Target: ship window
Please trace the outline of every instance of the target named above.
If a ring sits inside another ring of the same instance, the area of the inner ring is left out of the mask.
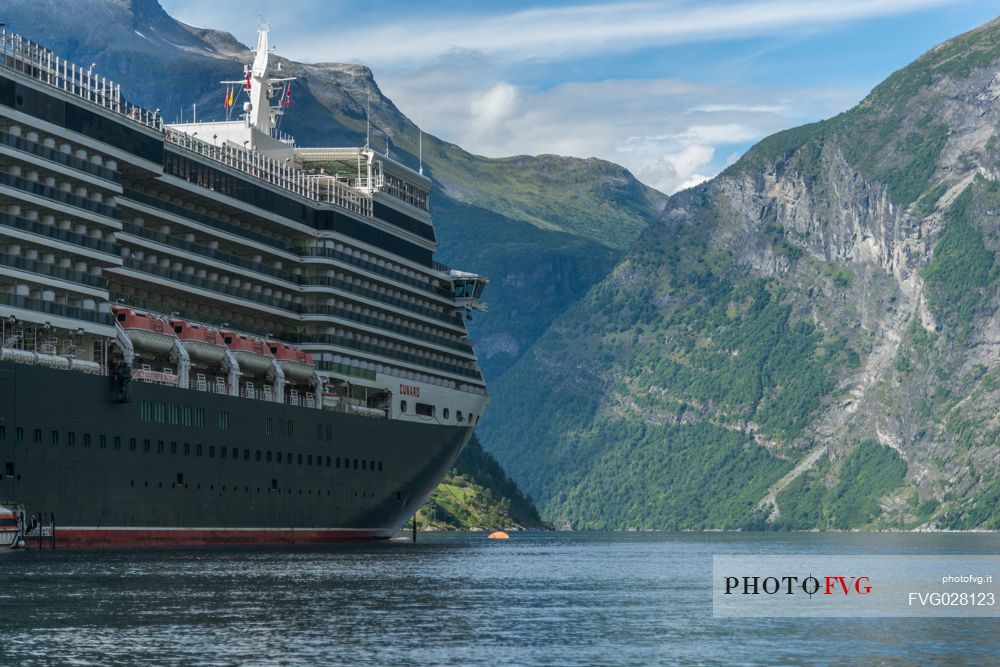
[[[307,458],[307,464],[311,466],[313,462],[313,455],[309,454]]]
[[[248,449],[244,449],[244,461],[249,461],[250,459],[250,450]]]
[[[15,442],[19,442],[18,443],[23,441],[23,428],[21,427],[16,427],[15,430]]]
[[[52,445],[58,445],[59,441],[59,433],[57,430],[53,430],[52,432],[51,430],[51,436],[50,440]]]
[[[400,412],[402,413],[406,413],[407,411],[407,402],[405,401],[401,401],[400,404]]]
[[[443,411],[443,418],[447,420],[448,419],[450,418],[450,412],[448,408],[444,408]]]
[[[271,463],[273,459],[273,455],[272,451],[268,450],[266,454],[266,461],[267,463]]]
[[[363,471],[367,470],[367,461],[365,460],[361,460],[361,470]]]
[[[328,424],[325,428],[325,438],[327,442],[333,441],[332,440],[332,426]]]
[[[277,490],[278,488],[278,484],[277,479],[272,478],[271,483],[271,489],[273,490]]]
[[[219,411],[219,430],[224,432],[229,430],[229,411]]]
[[[104,449],[106,448],[107,440],[106,435],[101,434],[100,436],[99,434],[99,448]]]
[[[228,451],[227,447],[224,446],[220,448],[220,458],[222,459],[226,459],[227,457],[227,451]]]
[[[169,424],[176,424],[180,423],[180,416],[181,411],[179,406],[175,404],[168,405],[169,413]]]
[[[129,443],[129,450],[131,451],[135,451],[136,449],[136,438],[132,437],[134,438],[130,438]]]
[[[323,465],[322,462],[322,456],[317,455],[316,458],[316,464],[319,468],[320,467]]]
[[[0,441],[5,440],[6,436],[6,428],[4,425],[0,425]]]
[[[316,431],[317,431],[317,435],[316,436],[317,440],[322,440],[323,438],[323,425],[321,424],[317,424]]]
[[[83,446],[86,447],[90,447],[91,443],[91,434],[87,433],[83,434]]]
[[[383,463],[384,462],[380,461],[378,463],[378,470],[380,473],[383,469]]]
[[[457,411],[456,414],[456,418],[458,422],[460,422],[464,421],[463,414],[461,411]]]
[[[262,458],[262,451],[260,450],[256,450],[255,455],[255,461],[257,462],[261,462]]]
[[[201,457],[203,454],[203,445],[201,444],[197,444],[196,447],[196,456]]]
[[[287,437],[294,437],[294,424],[293,420],[289,419],[286,425]]]
[[[151,449],[151,441],[148,439],[144,439],[144,452],[148,453]]]
[[[191,450],[191,448],[190,443],[184,443],[184,449],[183,447],[184,455],[186,456],[190,456]]]
[[[278,418],[277,423],[278,429],[278,433],[283,436],[285,435],[284,420]]]
[[[114,441],[114,449],[117,450],[121,450],[122,446],[122,438],[119,436],[115,436]]]
[[[273,418],[267,416],[265,423],[265,435],[272,435],[274,431],[273,424]]]
[[[286,461],[289,465],[293,463],[293,457],[291,452],[288,452],[286,456]]]
[[[276,451],[276,462],[278,463],[282,463],[282,452],[278,451],[277,453]]]
[[[74,446],[75,444],[75,433],[73,432],[67,432],[67,446]]]
[[[331,467],[331,462],[332,464],[331,457],[327,456],[326,459],[326,467],[329,468]]]
[[[374,461],[370,461],[369,464],[369,469],[370,471],[374,471],[375,469],[375,463]]]
[[[335,462],[335,467],[339,469],[341,466],[341,461],[340,457],[336,457]]]
[[[303,464],[303,455],[300,453],[297,458],[298,458],[298,464],[301,465]]]
[[[177,454],[178,452],[178,447],[177,442],[173,441],[171,443],[171,454]]]
[[[358,469],[358,465],[359,461],[358,459],[354,459],[353,462],[353,469],[356,470]]]
[[[434,406],[429,404],[421,403],[416,403],[415,411],[417,415],[423,416],[434,417]]]
[[[164,445],[164,441],[160,440],[157,444],[157,453],[162,454],[163,454],[165,450]]]
[[[215,446],[209,446],[208,451],[209,458],[214,458],[215,456]]]
[[[37,444],[41,443],[42,439],[42,429],[34,429],[33,440],[34,443]]]
[[[194,426],[198,428],[204,428],[205,424],[205,412],[204,408],[196,408],[194,414]]]

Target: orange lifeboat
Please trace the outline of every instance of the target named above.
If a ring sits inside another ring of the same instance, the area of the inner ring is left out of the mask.
[[[176,336],[179,338],[193,360],[208,363],[220,363],[225,356],[226,344],[222,333],[218,330],[199,323],[190,322],[183,320],[171,320],[170,323]]]
[[[270,340],[268,344],[269,350],[278,361],[287,379],[292,381],[303,382],[310,380],[313,376],[316,368],[313,358],[306,352],[282,342]]]
[[[118,323],[126,333],[136,349],[152,352],[158,354],[167,352],[172,348],[176,338],[167,321],[161,317],[148,312],[124,307],[112,307],[113,312]]]
[[[265,374],[271,366],[273,356],[264,339],[246,334],[230,331],[222,331],[221,333],[225,344],[229,347],[243,371],[259,374]]]

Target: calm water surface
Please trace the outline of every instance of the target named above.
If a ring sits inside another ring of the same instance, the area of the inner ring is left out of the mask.
[[[1000,664],[1000,624],[991,619],[746,619],[712,619],[710,582],[712,554],[1000,554],[999,535],[715,534],[684,533],[609,534],[521,533],[506,542],[490,542],[480,535],[422,536],[417,544],[398,542],[362,546],[303,548],[15,553],[0,556],[0,661],[4,664],[188,664],[551,665],[744,664]]]

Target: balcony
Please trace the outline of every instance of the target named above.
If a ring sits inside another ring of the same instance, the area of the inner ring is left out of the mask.
[[[55,316],[81,320],[108,326],[114,326],[114,320],[111,313],[105,313],[95,310],[90,310],[30,297],[6,293],[0,293],[0,303],[12,307],[31,311],[47,313]]]
[[[0,184],[73,207],[84,210],[117,220],[119,219],[119,213],[117,209],[56,188],[47,186],[21,177],[6,173],[0,173]]]
[[[115,244],[57,227],[22,218],[5,213],[0,213],[0,226],[17,229],[56,240],[77,245],[108,254],[118,256],[118,251]]]
[[[107,280],[100,276],[60,267],[46,262],[28,259],[18,256],[0,253],[0,265],[34,274],[90,286],[103,290],[107,290]]]
[[[15,149],[97,177],[117,184],[121,183],[120,176],[117,172],[76,157],[70,154],[64,153],[26,139],[6,133],[0,133],[0,143]]]

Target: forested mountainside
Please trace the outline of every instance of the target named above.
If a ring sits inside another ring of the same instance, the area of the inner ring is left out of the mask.
[[[663,213],[605,279],[563,315],[493,388],[499,399],[481,426],[481,438],[557,526],[632,528],[1000,528],[1000,293],[1000,218],[1000,22],[995,21],[933,49],[880,84],[856,107],[834,118],[770,136],[717,178],[671,197]]]
[[[493,282],[486,295],[491,313],[474,321],[472,333],[488,382],[500,376],[570,303],[574,302],[613,267],[627,245],[661,211],[665,196],[639,183],[626,169],[608,162],[551,156],[490,159],[473,155],[454,145],[424,134],[424,169],[436,184],[431,204],[440,245],[437,259],[458,268],[492,276]],[[228,33],[185,25],[168,16],[156,0],[74,0],[71,12],[62,0],[13,0],[0,6],[0,17],[11,30],[47,46],[64,57],[85,65],[94,63],[96,72],[121,84],[124,95],[133,102],[161,111],[167,120],[191,116],[193,102],[201,120],[223,117],[221,80],[237,77],[253,54]],[[279,58],[284,76],[296,76],[294,103],[281,129],[295,135],[299,145],[361,145],[364,140],[367,97],[378,137],[392,137],[392,157],[416,169],[418,130],[379,89],[370,70],[358,65],[329,63],[305,65]],[[272,42],[293,39],[295,35],[272,36]],[[513,513],[521,500],[508,495]],[[459,464],[458,473],[473,476]]]

